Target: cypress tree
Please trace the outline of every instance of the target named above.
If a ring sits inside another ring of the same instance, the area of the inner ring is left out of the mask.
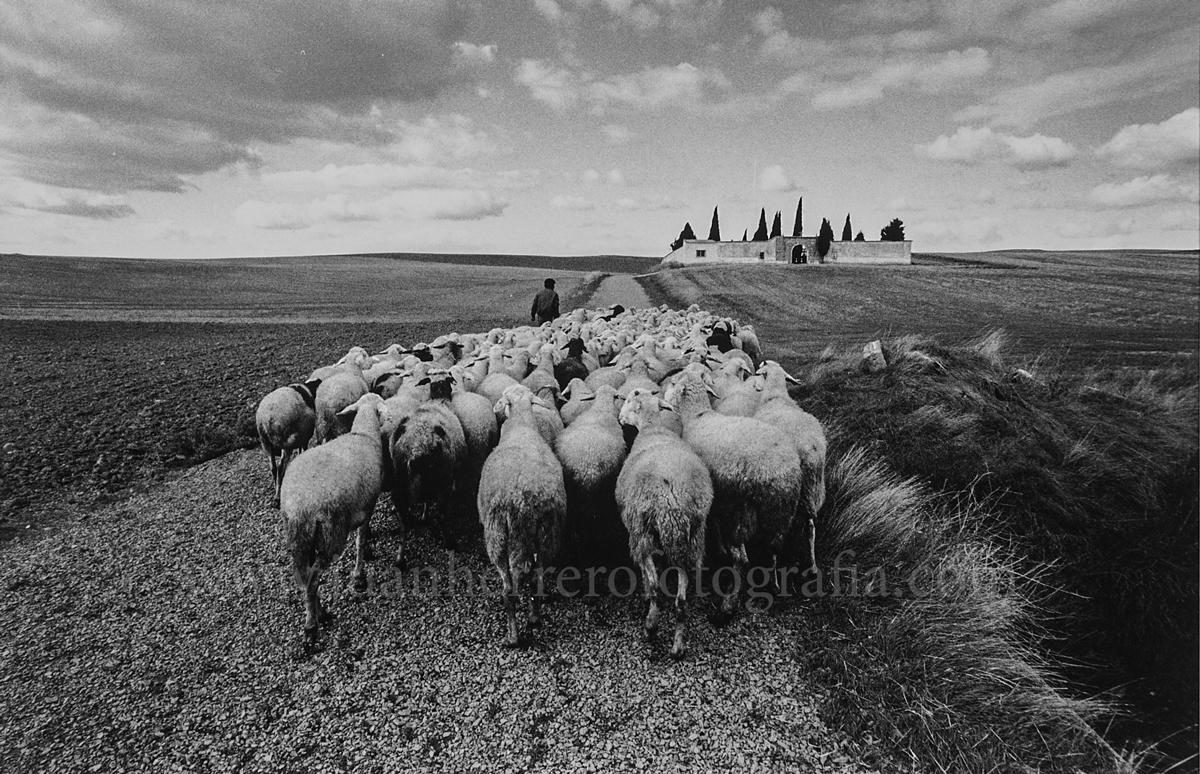
[[[769,238],[773,238],[781,235],[781,212],[777,211],[774,216],[771,230]]]
[[[881,241],[905,241],[904,227],[902,221],[897,218],[891,221],[888,226],[881,230]]]
[[[798,237],[802,236],[803,227],[802,226],[802,213],[803,197],[800,197],[798,202],[792,237]]]
[[[851,225],[850,215],[847,214],[842,234],[841,241],[852,241],[853,237],[853,233]]]
[[[748,229],[744,230],[742,241],[744,241],[742,242],[748,241]]]
[[[768,234],[765,216],[765,207],[760,212],[760,219],[758,227],[752,241],[766,241],[768,238]]]
[[[865,242],[865,237],[862,231],[860,230],[855,237],[854,241],[859,242]]]
[[[695,240],[696,238],[695,234],[690,225],[690,222],[686,222],[685,226],[681,232],[680,237],[681,240]]]
[[[712,241],[720,241],[720,236],[718,214],[717,206],[714,210],[708,239]]]
[[[834,237],[831,225],[828,220],[823,218],[816,242],[817,253],[822,259],[827,255]]]

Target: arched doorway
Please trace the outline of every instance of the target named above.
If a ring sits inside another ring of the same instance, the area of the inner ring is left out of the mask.
[[[802,244],[797,244],[792,248],[791,259],[791,263],[796,264],[808,264],[808,257],[805,249]]]

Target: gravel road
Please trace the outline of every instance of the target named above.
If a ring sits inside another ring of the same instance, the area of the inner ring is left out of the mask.
[[[95,509],[63,503],[59,528],[42,538],[8,544],[0,574],[0,627],[6,634],[0,646],[0,767],[20,771],[513,771],[610,770],[868,771],[869,750],[853,750],[817,717],[822,696],[809,686],[797,655],[806,621],[803,605],[740,616],[728,627],[716,630],[696,610],[687,661],[668,659],[669,631],[650,646],[640,636],[641,603],[638,599],[556,600],[548,609],[546,626],[526,649],[502,650],[502,607],[496,594],[414,594],[386,560],[395,552],[392,509],[384,496],[376,513],[376,558],[369,566],[373,586],[362,596],[350,591],[351,550],[322,583],[337,620],[322,632],[322,648],[311,657],[301,654],[303,603],[290,582],[279,516],[270,506],[268,464],[258,451],[238,451],[191,469],[125,501]],[[409,544],[410,564],[449,571],[448,557],[417,527]],[[488,576],[478,535],[474,531],[456,556],[459,578]]]

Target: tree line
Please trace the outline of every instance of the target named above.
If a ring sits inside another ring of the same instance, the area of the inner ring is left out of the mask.
[[[744,230],[741,241],[767,241],[782,234],[781,219],[781,211],[776,211],[770,229],[768,231],[765,208],[761,208],[758,227],[750,239],[748,229]],[[823,219],[817,238],[817,250],[821,258],[826,256],[830,246],[834,239],[832,226],[827,219]],[[905,237],[903,222],[899,218],[895,218],[880,231],[880,241],[904,241]],[[671,244],[671,250],[679,249],[686,240],[697,240],[690,222],[686,222],[678,237]],[[841,241],[866,241],[862,231],[858,231],[854,236],[849,212],[843,228]],[[803,197],[799,198],[791,236],[798,237],[803,236]],[[721,241],[718,208],[714,207],[710,229],[707,239],[711,241]]]

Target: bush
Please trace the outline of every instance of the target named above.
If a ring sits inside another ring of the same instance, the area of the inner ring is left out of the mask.
[[[881,231],[881,241],[905,241],[904,225],[900,219],[896,218],[891,221],[888,226],[884,227]]]

